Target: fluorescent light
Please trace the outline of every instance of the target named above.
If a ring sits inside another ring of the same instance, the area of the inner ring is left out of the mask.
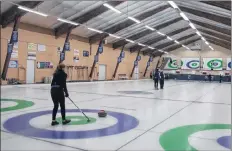
[[[136,43],[133,41],[128,39],[124,39],[127,41],[131,43]]]
[[[155,48],[148,46],[148,48],[152,49],[156,49]]]
[[[145,27],[153,31],[155,30],[155,29],[146,25]]]
[[[204,41],[206,41],[204,37],[202,37],[200,38]]]
[[[194,29],[196,29],[196,28],[192,23],[188,24]]]
[[[196,32],[200,37],[201,35],[199,31]]]
[[[106,3],[102,5],[104,5],[104,6],[114,11],[115,11],[115,12],[120,14],[121,12],[120,11],[116,9],[112,6]]]
[[[215,50],[210,46],[208,47],[212,50]]]
[[[174,40],[168,36],[166,37],[170,40]]]
[[[159,34],[163,36],[164,36],[166,35],[160,32],[156,32]]]
[[[172,7],[176,9],[177,8],[179,7],[175,4],[176,3],[172,1],[168,1],[168,2]]]
[[[68,23],[73,25],[77,25],[75,26],[79,25],[79,24],[71,21],[60,18],[56,19],[62,22]]]
[[[209,44],[206,40],[205,44],[209,45]]]
[[[158,50],[158,51],[163,52],[162,50]]]
[[[22,10],[23,10],[33,13],[46,17],[49,16],[45,14],[37,11],[35,11],[31,9],[29,9],[25,7],[19,6],[18,8]]]
[[[179,42],[175,40],[175,43],[179,44]]]
[[[184,19],[185,20],[189,21],[189,20],[186,15],[182,12],[180,14]]]
[[[121,37],[111,34],[109,34],[110,36],[118,39],[119,38]]]
[[[91,28],[88,28],[88,29],[99,33],[104,33],[102,31]]]
[[[181,45],[185,48],[188,48],[184,45]]]
[[[137,23],[142,23],[140,21],[132,17],[127,17],[131,20],[132,20]]]
[[[146,46],[146,45],[139,43],[137,44],[141,46]]]
[[[167,52],[163,52],[167,54],[169,53]]]

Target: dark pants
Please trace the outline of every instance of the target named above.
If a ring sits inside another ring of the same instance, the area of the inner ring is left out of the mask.
[[[63,90],[59,88],[51,88],[51,95],[54,105],[52,116],[52,120],[55,120],[56,119],[56,115],[60,104],[61,110],[62,119],[65,120],[65,98]]]
[[[158,88],[158,84],[159,80],[158,79],[154,79],[154,84],[155,88]]]
[[[160,79],[160,88],[163,89],[164,83],[164,79]]]

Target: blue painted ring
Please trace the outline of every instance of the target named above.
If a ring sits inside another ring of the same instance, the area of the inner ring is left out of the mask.
[[[106,128],[97,129],[93,130],[81,131],[61,131],[49,130],[32,127],[29,123],[30,120],[37,117],[48,114],[51,114],[52,112],[51,110],[47,110],[45,111],[44,111],[29,113],[17,116],[9,119],[4,123],[3,127],[10,132],[30,137],[35,137],[53,139],[78,139],[93,138],[106,136],[118,134],[128,131],[138,126],[139,122],[135,117],[122,113],[107,111],[107,114],[117,119],[117,123],[113,125]],[[83,112],[87,112],[98,113],[99,110],[89,109],[83,109]],[[79,112],[79,110],[75,109],[69,109],[65,111],[68,112]]]
[[[228,149],[231,149],[231,136],[224,136],[217,139],[218,144],[219,144],[224,147]]]
[[[188,62],[187,62],[186,66],[191,69],[195,69],[199,68],[199,66],[193,67],[189,64],[196,62],[197,63],[199,63],[199,60],[193,60]]]

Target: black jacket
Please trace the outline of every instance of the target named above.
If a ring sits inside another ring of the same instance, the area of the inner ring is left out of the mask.
[[[58,86],[63,90],[64,90],[65,93],[68,94],[66,83],[67,75],[63,70],[58,70],[54,73],[52,81],[51,86]]]

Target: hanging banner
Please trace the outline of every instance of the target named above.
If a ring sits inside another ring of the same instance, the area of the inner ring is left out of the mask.
[[[172,61],[169,60],[167,64],[165,65],[164,69],[171,70],[176,70],[183,65],[183,62],[181,61],[179,66],[178,64],[178,60],[174,58],[171,59]]]
[[[13,44],[8,43],[7,52],[8,53],[12,53],[13,48]]]
[[[74,54],[73,61],[77,63],[79,60],[79,50],[75,49],[74,50]]]
[[[119,55],[118,59],[118,63],[121,63],[122,59]]]
[[[38,44],[38,51],[42,52],[45,51],[46,51],[46,46],[41,44]]]
[[[18,68],[18,61],[16,60],[10,60],[8,67],[9,68]]]
[[[36,60],[36,52],[28,52],[28,54],[27,59],[30,60]]]
[[[136,60],[139,61],[141,60],[141,56],[137,56]]]
[[[192,69],[190,70],[199,69],[200,65],[200,59],[198,58],[181,58],[182,63],[183,61],[183,66],[182,64],[181,69],[187,69],[185,70]]]
[[[203,70],[213,70],[211,69],[216,70],[222,70],[223,66],[223,63],[222,58],[203,58]]]
[[[89,52],[85,50],[83,50],[83,57],[89,57]]]
[[[37,62],[37,68],[40,69],[44,69],[53,68],[53,63],[51,62]]]
[[[28,43],[28,50],[38,51],[37,50],[37,44],[33,43]]]
[[[64,51],[70,51],[70,42],[65,42],[64,47]]]
[[[65,53],[64,52],[60,52],[60,60],[61,62],[65,60]]]
[[[125,56],[125,52],[123,50],[120,55],[121,58],[124,58]]]
[[[231,58],[227,58],[227,66],[226,70],[231,70]]]
[[[18,31],[13,31],[12,34],[12,41],[13,43],[17,43],[18,41]]]
[[[18,50],[13,50],[11,54],[11,58],[18,59]]]

